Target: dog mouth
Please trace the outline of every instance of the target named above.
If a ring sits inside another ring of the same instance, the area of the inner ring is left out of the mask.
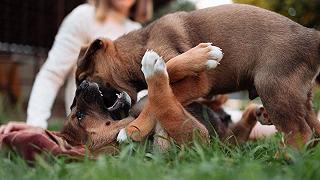
[[[98,106],[98,109],[92,109],[93,111],[97,111],[100,109],[107,115],[111,116],[112,120],[120,120],[129,116],[129,111],[131,107],[131,99],[127,92],[123,91],[119,91],[115,89],[101,86],[98,83],[94,82],[83,81],[77,89],[76,94],[76,98],[79,99],[77,104],[84,105],[90,108]]]
[[[124,119],[122,118],[128,117],[130,108],[131,108],[131,99],[129,95],[124,91],[116,94],[117,98],[112,106],[108,107],[107,108],[107,109],[110,114],[112,118],[112,119],[117,120]],[[101,94],[102,96],[104,95],[102,94]]]

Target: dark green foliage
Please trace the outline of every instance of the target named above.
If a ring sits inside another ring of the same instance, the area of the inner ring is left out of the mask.
[[[191,11],[196,9],[195,5],[192,2],[184,0],[178,0],[176,1],[172,1],[172,2],[167,5],[169,6],[160,7],[159,9],[155,9],[154,14],[152,21],[153,21],[165,15],[166,14],[175,12],[180,11]]]
[[[320,0],[232,0],[237,3],[242,3],[255,5],[260,7],[274,11],[286,16],[295,21],[307,27],[320,29]]]

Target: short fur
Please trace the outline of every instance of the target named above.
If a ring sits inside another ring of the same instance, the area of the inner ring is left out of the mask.
[[[100,80],[102,85],[122,91],[126,91],[134,101],[138,91],[147,87],[146,82],[141,71],[141,58],[147,49],[152,49],[167,61],[197,45],[202,42],[211,42],[222,48],[225,54],[220,66],[216,69],[204,72],[197,71],[194,67],[200,62],[199,58],[186,57],[184,66],[173,75],[171,70],[175,65],[175,61],[167,62],[168,71],[173,92],[179,102],[184,106],[200,97],[233,92],[241,90],[249,90],[253,98],[259,95],[270,116],[270,120],[278,129],[286,134],[286,142],[296,147],[300,147],[311,138],[313,129],[320,135],[320,125],[311,107],[311,91],[315,78],[319,71],[320,61],[320,33],[315,30],[306,28],[279,14],[249,5],[232,4],[199,10],[187,13],[181,12],[168,15],[163,17],[146,27],[123,36],[113,42],[106,39],[96,40],[101,44],[92,55],[85,54],[79,61],[77,73],[77,81],[84,79],[95,81]],[[175,81],[176,77],[182,74],[183,80]],[[92,43],[89,49],[96,49]],[[139,126],[143,127],[144,120]]]

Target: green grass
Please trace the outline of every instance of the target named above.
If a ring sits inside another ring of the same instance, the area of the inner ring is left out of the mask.
[[[4,179],[6,180],[15,179],[19,180],[26,179],[65,179],[69,180],[96,179],[138,179],[136,180],[163,179],[167,180],[174,179],[198,179],[202,180],[209,179],[232,179],[243,180],[257,179],[262,180],[277,179],[281,180],[300,179],[320,179],[320,145],[310,149],[305,149],[299,152],[289,149],[280,149],[279,144],[282,135],[278,134],[275,137],[254,142],[248,142],[238,146],[227,146],[215,139],[208,145],[202,145],[195,143],[190,147],[182,147],[174,146],[166,153],[159,153],[150,151],[150,145],[146,144],[141,145],[137,144],[131,144],[123,146],[120,153],[115,156],[104,155],[95,160],[86,159],[76,162],[71,162],[66,158],[58,157],[52,157],[47,160],[40,158],[31,166],[26,163],[20,156],[12,152],[8,153],[0,152],[0,180]],[[0,122],[5,122],[13,116],[4,111],[0,103]],[[316,91],[314,106],[316,109],[320,109],[320,90]],[[52,130],[58,130],[61,126],[61,122],[57,121],[53,121],[49,127]],[[288,155],[291,159],[284,158],[284,154]],[[274,155],[280,152],[279,157]]]
[[[93,179],[137,179],[141,180],[146,179],[232,179],[282,179],[319,179],[320,175],[320,146],[310,149],[298,152],[290,149],[279,149],[280,134],[275,137],[255,142],[249,142],[239,146],[228,146],[222,145],[219,141],[214,140],[208,145],[201,145],[196,143],[189,147],[183,147],[173,146],[168,153],[162,153],[151,152],[148,144],[141,145],[135,144],[131,144],[123,146],[121,152],[115,156],[104,155],[95,160],[86,159],[79,162],[70,162],[65,158],[55,158],[53,157],[48,160],[38,159],[34,165],[30,166],[18,156],[12,153],[7,154],[3,153],[0,156],[1,160],[0,165],[0,179],[66,179],[70,180]],[[286,154],[291,158],[288,160],[281,155],[275,159],[276,152],[281,152],[280,154]]]

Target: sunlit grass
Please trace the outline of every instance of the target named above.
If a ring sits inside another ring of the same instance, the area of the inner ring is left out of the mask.
[[[124,145],[120,153],[115,156],[104,155],[95,160],[85,159],[79,162],[68,162],[66,158],[52,158],[48,160],[38,159],[34,165],[30,166],[18,156],[14,154],[4,154],[0,155],[1,159],[0,168],[0,179],[73,179],[142,179],[243,179],[247,180],[252,179],[318,179],[320,176],[320,146],[298,152],[291,149],[280,149],[279,142],[281,138],[279,134],[275,137],[259,141],[246,143],[240,146],[227,146],[215,139],[208,145],[203,145],[196,143],[189,147],[184,147],[174,146],[166,153],[158,153],[150,151],[150,146],[147,144],[132,144]],[[291,159],[285,158],[284,153]]]
[[[213,139],[210,144],[205,145],[197,143],[189,147],[172,146],[168,153],[163,153],[153,152],[150,144],[137,144],[133,143],[123,146],[119,154],[114,156],[106,155],[100,156],[96,160],[86,159],[76,162],[70,162],[67,158],[59,157],[52,157],[46,160],[39,158],[35,163],[31,165],[26,162],[18,155],[12,152],[0,152],[0,179],[66,179],[70,180],[74,179],[78,180],[85,179],[136,179],[141,180],[146,179],[175,179],[235,179],[239,180],[262,179],[277,179],[281,180],[302,179],[319,179],[320,175],[320,145],[313,148],[304,149],[299,152],[288,148],[280,148],[281,135],[278,134],[274,137],[258,141],[245,143],[239,146],[226,146],[217,139]],[[61,127],[61,121],[54,121],[50,125],[50,130],[59,130]],[[0,120],[6,120],[11,115],[6,115],[0,107]]]

